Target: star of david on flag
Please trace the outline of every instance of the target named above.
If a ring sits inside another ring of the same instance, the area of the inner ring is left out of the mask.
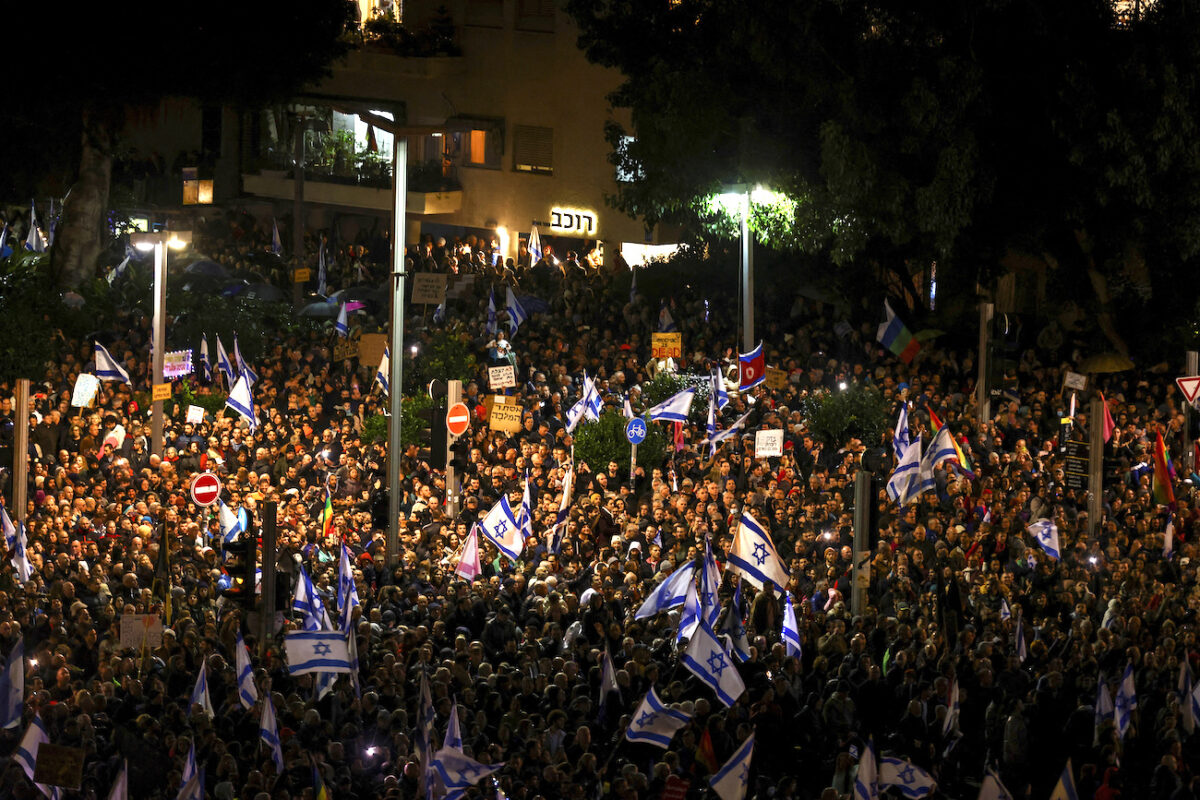
[[[932,793],[936,787],[936,783],[929,773],[905,760],[886,756],[879,759],[878,783],[880,787],[893,787],[906,797],[915,799],[924,797]]]
[[[731,668],[729,657],[717,639],[711,627],[701,619],[685,650],[682,661],[687,668],[714,691],[719,699],[727,706],[732,706],[745,690],[744,684],[736,669]]]
[[[523,549],[524,539],[521,533],[521,528],[511,507],[507,495],[503,495],[496,505],[492,508],[479,525],[480,532],[497,547],[499,551],[514,563],[519,560]]]
[[[753,754],[755,735],[751,734],[718,772],[712,776],[709,782],[716,794],[723,800],[743,800],[746,796],[748,787],[749,769]]]
[[[784,591],[790,576],[767,531],[749,512],[743,512],[726,567],[727,570],[739,574],[746,580],[761,590],[768,583],[780,592]]]
[[[687,562],[672,573],[657,587],[649,595],[635,614],[635,619],[644,619],[662,611],[676,607],[684,603],[687,596],[688,586],[693,580],[695,567],[693,562]]]
[[[1041,518],[1028,525],[1027,530],[1034,536],[1038,543],[1048,555],[1056,560],[1060,559],[1058,528],[1052,520]]]
[[[285,649],[289,666],[289,673],[294,675],[315,672],[330,672],[349,673],[351,669],[347,639],[342,633],[337,631],[292,631],[285,636]]]

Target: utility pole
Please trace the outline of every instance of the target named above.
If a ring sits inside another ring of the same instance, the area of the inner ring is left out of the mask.
[[[1090,537],[1095,536],[1098,528],[1103,498],[1103,464],[1104,448],[1103,429],[1103,405],[1098,394],[1091,399],[1088,423],[1089,442],[1088,523],[1088,532]]]
[[[393,182],[394,186],[393,211],[391,352],[389,386],[390,412],[388,474],[389,498],[389,515],[387,539],[387,564],[390,570],[399,562],[399,516],[402,497],[400,477],[400,463],[403,452],[401,417],[403,385],[404,333],[406,207],[408,144],[407,135],[397,129],[393,142]]]
[[[14,411],[13,468],[13,516],[14,521],[24,521],[26,517],[27,489],[28,487],[29,415],[30,380],[22,378],[16,381],[16,403]]]
[[[1183,407],[1184,422],[1183,427],[1183,447],[1182,460],[1185,466],[1194,471],[1200,466],[1194,463],[1194,449],[1192,445],[1191,420],[1194,410],[1189,403],[1184,402]],[[1193,350],[1187,350],[1185,356],[1185,377],[1196,376],[1200,370],[1200,353]]]
[[[989,376],[990,370],[990,343],[991,325],[994,314],[994,304],[989,302],[980,302],[978,362],[978,373],[976,391],[976,398],[980,424],[985,424],[991,421]]]
[[[445,461],[446,465],[445,473],[447,514],[453,519],[457,518],[459,507],[459,499],[457,471],[451,463],[452,457],[452,447],[459,437],[447,432]],[[460,403],[462,399],[462,382],[456,379],[447,381],[447,409],[453,408],[455,404]]]
[[[276,604],[276,574],[277,502],[267,500],[262,507],[262,518],[261,522],[262,542],[261,552],[262,586],[260,612],[260,652],[265,654],[269,641],[273,635]]]

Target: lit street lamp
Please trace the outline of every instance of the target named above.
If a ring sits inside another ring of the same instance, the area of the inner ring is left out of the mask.
[[[154,312],[153,316],[151,389],[153,398],[154,387],[164,383],[165,328],[166,316],[166,254],[168,248],[177,250],[182,249],[192,242],[192,231],[162,231],[153,233],[132,233],[129,238],[132,245],[142,251],[154,250]],[[150,454],[163,455],[163,403],[161,399],[154,399],[152,405],[152,429],[149,447]]]

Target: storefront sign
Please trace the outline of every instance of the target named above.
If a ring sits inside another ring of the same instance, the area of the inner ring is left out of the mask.
[[[557,206],[550,209],[550,226],[551,231],[573,234],[590,237],[596,235],[598,230],[597,218],[595,213],[589,209],[583,209]]]

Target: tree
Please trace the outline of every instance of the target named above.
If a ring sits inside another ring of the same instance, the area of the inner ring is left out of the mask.
[[[46,7],[24,2],[6,10],[6,29],[21,32],[8,38],[5,55],[9,63],[34,68],[18,102],[8,104],[6,122],[11,139],[0,152],[0,184],[6,197],[29,197],[40,187],[66,196],[53,251],[53,267],[61,285],[75,287],[92,277],[103,244],[113,157],[126,115],[154,108],[164,97],[179,96],[249,108],[289,96],[327,73],[329,64],[348,47],[342,36],[351,6],[344,0],[312,0],[290,4],[184,0],[170,4],[139,2],[122,4],[118,13],[104,4],[83,4],[51,17]],[[46,29],[45,37],[29,34]]]
[[[755,228],[775,246],[822,254],[855,286],[880,269],[895,272],[915,303],[910,272],[936,261],[942,289],[969,294],[1015,258],[1031,259],[1047,270],[1058,297],[1089,302],[1100,327],[1119,350],[1151,305],[1160,316],[1183,311],[1190,300],[1177,290],[1200,251],[1200,142],[1194,134],[1200,113],[1200,19],[1180,0],[1159,0],[1143,17],[1122,21],[1105,1],[1073,0],[1050,4],[1011,0],[982,3],[882,0],[853,5],[834,0],[747,0],[735,3],[716,0],[569,0],[568,8],[581,28],[580,42],[592,60],[621,71],[626,79],[610,98],[615,107],[628,110],[633,130],[613,122],[608,132],[614,162],[639,179],[621,184],[615,206],[652,224],[666,219],[696,230],[720,230],[721,210],[708,201],[726,183],[762,184],[785,194],[787,206],[768,201],[754,205]]]

